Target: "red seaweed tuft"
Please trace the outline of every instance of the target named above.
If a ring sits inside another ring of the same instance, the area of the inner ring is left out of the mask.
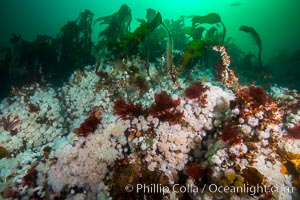
[[[80,127],[73,130],[73,132],[80,136],[84,136],[84,137],[88,136],[88,135],[96,130],[99,123],[100,123],[101,119],[101,112],[96,112],[98,111],[94,110],[89,114],[88,118],[85,119],[83,123],[81,123]]]
[[[183,117],[183,112],[178,111],[176,108],[181,103],[181,99],[179,97],[177,100],[173,100],[169,94],[167,92],[163,91],[161,93],[155,94],[155,103],[150,107],[149,112],[149,113],[155,117],[156,117],[162,121],[177,122]]]
[[[127,104],[124,100],[120,99],[118,100],[116,100],[113,107],[114,113],[115,114],[122,118],[130,118],[137,117],[141,115],[145,114],[146,111],[144,109],[142,103],[134,104],[130,99]]]
[[[28,107],[27,105],[29,112],[33,113],[34,112],[39,112],[40,111],[40,107],[38,105],[30,104],[32,103],[28,104]]]
[[[148,85],[145,78],[144,78],[140,76],[139,76],[134,79],[132,84],[136,86],[140,91],[141,92],[143,93],[148,91],[149,89]]]
[[[176,100],[176,101],[172,99],[170,95],[167,92],[163,91],[161,93],[155,94],[155,102],[151,107],[150,109],[150,113],[154,115],[161,112],[166,111],[172,108],[176,108],[179,104],[180,106],[180,99]]]
[[[262,87],[249,86],[248,88],[243,88],[238,91],[237,96],[238,94],[238,98],[237,100],[241,102],[249,103],[252,107],[256,108],[262,105],[264,106],[265,105],[269,103],[270,103],[270,98],[268,94],[266,93]]]
[[[186,89],[184,94],[186,98],[191,99],[197,99],[204,103],[206,103],[206,95],[203,94],[210,88],[207,86],[202,86],[204,85],[200,82],[194,82],[193,84],[186,88]]]
[[[209,173],[210,169],[207,167],[203,168],[199,163],[192,163],[188,165],[186,165],[185,170],[186,174],[192,177],[196,180],[199,181],[205,176]]]
[[[37,175],[38,173],[36,169],[32,168],[31,168],[27,170],[26,174],[22,179],[22,185],[30,187],[36,187]]]
[[[241,142],[241,137],[237,132],[236,130],[227,126],[224,126],[222,130],[221,138],[224,142],[228,142],[232,143],[237,144]]]
[[[20,117],[16,116],[12,118],[10,115],[6,117],[2,117],[1,122],[1,123],[3,127],[6,131],[9,131],[12,136],[16,135],[18,133],[18,129],[16,127],[20,122],[19,118]]]
[[[184,114],[184,112],[180,112],[179,111],[175,112],[166,112],[163,114],[158,115],[160,116],[155,116],[159,118],[159,120],[163,121],[167,121],[171,123],[171,124],[175,124],[178,123],[179,120],[182,119],[182,118]]]
[[[3,198],[5,199],[12,198],[19,199],[17,198],[21,196],[20,195],[19,192],[11,187],[8,187],[4,189],[2,193]]]
[[[298,124],[292,127],[287,129],[287,131],[288,135],[284,135],[289,138],[290,138],[290,137],[294,139],[300,139],[300,123],[298,123]]]

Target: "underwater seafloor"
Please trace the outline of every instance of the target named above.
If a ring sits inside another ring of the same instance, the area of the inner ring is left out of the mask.
[[[299,92],[272,84],[268,93],[261,86],[240,83],[236,74],[230,69],[231,59],[223,45],[214,45],[211,50],[220,55],[218,70],[201,70],[193,69],[192,73],[179,76],[172,63],[172,50],[155,63],[149,63],[138,56],[116,60],[107,61],[75,71],[61,87],[36,83],[18,88],[14,88],[11,95],[3,100],[0,105],[1,124],[0,129],[0,184],[1,198],[10,199],[178,199],[299,199],[300,125]],[[138,78],[132,79],[138,69],[145,69],[146,62],[148,66],[145,79]]]

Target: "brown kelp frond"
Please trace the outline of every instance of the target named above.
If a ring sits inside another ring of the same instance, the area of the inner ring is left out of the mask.
[[[259,35],[254,28],[247,26],[241,26],[239,29],[239,30],[247,33],[252,37],[259,49],[258,56],[259,67],[260,66],[262,66],[262,60],[261,56],[262,50],[262,41]]]
[[[1,122],[1,124],[6,131],[10,131],[11,135],[16,135],[18,133],[18,129],[16,127],[20,122],[19,118],[20,117],[16,116],[12,118],[10,115],[6,117],[2,117]]]
[[[6,157],[7,159],[10,155],[10,152],[5,148],[6,147],[0,146],[0,159],[1,159]]]
[[[127,55],[128,54],[135,54],[138,52],[138,48],[141,43],[144,42],[146,37],[151,33],[158,27],[161,25],[162,21],[162,17],[160,13],[158,11],[154,18],[151,21],[143,23],[136,29],[135,28],[134,32],[128,32],[127,34],[123,35],[119,38],[120,40],[120,47],[123,48]]]
[[[207,45],[203,40],[199,39],[195,40],[193,40],[190,42],[188,44],[185,51],[184,52],[181,57],[182,57],[182,65],[185,66],[189,66],[195,63],[192,63],[192,60],[196,60],[200,58],[200,57],[204,55],[207,49]]]
[[[205,102],[205,97],[204,93],[210,88],[207,86],[202,86],[204,85],[200,82],[194,82],[188,87],[187,87],[184,94],[186,98],[191,99],[197,99],[202,101],[203,99]],[[205,103],[204,101],[203,103]]]
[[[112,33],[117,34],[124,34],[128,32],[129,32],[129,27],[132,19],[131,10],[126,4],[123,4],[117,12],[111,15],[103,17],[100,17],[94,20],[93,24],[99,23],[101,25],[106,24],[109,26],[101,32],[99,33],[99,37],[102,36],[106,36]],[[114,30],[115,27],[118,26],[118,31]]]
[[[72,131],[75,133],[80,136],[82,136],[87,137],[89,134],[94,132],[97,128],[99,123],[100,123],[101,119],[101,115],[102,113],[98,111],[95,110],[97,109],[93,109],[90,113],[88,117],[88,118],[85,119],[83,123],[81,123],[79,128],[76,128]]]
[[[130,118],[137,117],[141,115],[143,115],[147,112],[144,109],[142,103],[134,104],[130,99],[127,104],[124,100],[120,99],[118,100],[116,100],[113,107],[114,113],[115,114],[122,118]]]
[[[244,26],[240,26],[239,30],[247,33],[252,37],[256,44],[256,46],[257,44],[259,48],[262,48],[262,43],[261,39],[259,35],[253,27],[251,27],[243,25]]]
[[[213,24],[221,22],[221,16],[220,18],[219,14],[215,13],[212,13],[208,14],[204,16],[194,16],[192,19],[192,26],[195,27],[201,24]]]

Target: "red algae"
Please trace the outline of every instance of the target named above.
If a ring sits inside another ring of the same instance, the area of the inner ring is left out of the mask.
[[[29,112],[34,113],[35,112],[39,112],[40,111],[40,107],[37,105],[35,105],[31,103],[29,105],[28,103],[28,107],[27,105]]]
[[[207,169],[201,169],[201,168],[200,164],[196,163],[192,163],[188,165],[185,168],[185,172],[190,176],[197,180],[199,180],[203,178],[205,176]]]
[[[149,110],[149,114],[154,115],[152,116],[156,117],[162,121],[177,122],[183,117],[183,112],[176,110],[177,106],[179,106],[181,102],[181,100],[179,97],[177,100],[173,100],[169,94],[167,92],[163,91],[161,93],[155,94],[155,103],[153,104],[152,105]]]
[[[194,82],[193,84],[186,88],[186,89],[184,94],[186,98],[191,99],[200,99],[202,95],[203,97],[204,92],[205,92],[210,88],[207,86],[202,86],[204,85],[200,82]]]
[[[85,119],[83,123],[81,123],[80,127],[73,130],[73,132],[80,136],[84,136],[84,137],[88,136],[88,135],[96,130],[101,120],[101,113],[94,110],[89,114],[88,118]]]
[[[268,94],[266,93],[262,87],[249,86],[248,88],[243,88],[238,91],[237,96],[238,96],[237,99],[238,103],[239,101],[243,103],[249,103],[252,107],[256,108],[260,106],[261,105],[265,105],[269,103],[270,103],[270,98]]]
[[[3,193],[3,198],[5,199],[12,198],[16,198],[20,197],[20,196],[19,192],[12,188],[12,187],[8,187],[4,189],[2,193]]]
[[[225,142],[235,143],[237,144],[241,142],[241,137],[237,132],[236,130],[230,127],[226,126],[224,126],[222,130],[221,139]]]
[[[163,91],[161,93],[155,94],[155,103],[151,106],[150,110],[150,114],[152,114],[154,115],[160,112],[165,111],[166,111],[172,108],[176,108],[179,104],[180,106],[180,99],[176,100],[173,100],[169,94],[167,92]]]
[[[115,114],[122,118],[130,118],[137,117],[141,115],[145,114],[146,111],[143,109],[143,105],[141,103],[137,104],[134,104],[130,99],[128,103],[127,104],[124,100],[121,99],[117,100],[116,100],[113,107],[114,113]]]
[[[6,131],[9,131],[12,136],[16,135],[18,133],[18,129],[14,126],[17,126],[20,122],[19,118],[20,117],[16,116],[12,118],[11,116],[6,116],[8,117],[2,117],[1,122],[1,123],[3,127]]]
[[[298,123],[298,124],[292,127],[287,129],[287,131],[288,135],[284,135],[289,138],[290,138],[290,137],[294,139],[300,139],[300,123]]]
[[[28,169],[25,176],[22,179],[22,184],[25,186],[32,187],[36,187],[36,182],[38,177],[38,173],[36,169],[32,168],[30,169]]]

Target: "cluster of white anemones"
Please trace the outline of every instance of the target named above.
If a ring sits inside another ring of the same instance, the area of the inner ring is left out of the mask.
[[[205,92],[207,104],[187,99],[178,94],[171,93],[175,88],[170,80],[164,80],[164,88],[158,87],[150,90],[142,99],[150,100],[144,104],[153,102],[154,93],[164,90],[173,95],[173,99],[182,98],[177,110],[184,113],[182,124],[171,124],[167,122],[162,122],[152,116],[140,116],[130,120],[120,119],[112,115],[112,103],[108,90],[104,89],[96,91],[95,86],[99,79],[92,68],[88,67],[82,72],[75,72],[67,84],[57,91],[49,87],[42,87],[36,86],[33,92],[14,97],[14,99],[4,100],[0,106],[2,116],[19,116],[20,122],[17,126],[18,134],[14,137],[0,125],[0,146],[4,147],[11,152],[22,147],[26,149],[12,158],[2,158],[0,162],[0,174],[3,181],[12,174],[16,176],[7,183],[1,183],[0,190],[16,181],[20,182],[28,169],[34,163],[38,172],[37,188],[27,188],[19,184],[20,190],[25,197],[35,191],[39,191],[40,196],[46,195],[44,187],[49,187],[55,192],[60,192],[67,188],[71,191],[66,198],[95,198],[95,196],[108,195],[108,188],[104,183],[105,179],[111,176],[109,169],[117,159],[123,158],[124,154],[133,162],[137,162],[137,151],[144,151],[144,162],[150,171],[158,170],[167,175],[171,183],[177,180],[178,171],[182,171],[188,162],[198,162],[200,158],[206,158],[212,168],[212,179],[216,180],[220,176],[234,173],[234,165],[243,168],[249,166],[249,161],[245,155],[250,151],[248,144],[243,142],[229,146],[220,141],[215,136],[203,143],[203,139],[210,131],[220,127],[228,115],[230,108],[230,101],[235,98],[232,92],[217,86],[209,85],[210,89]],[[238,119],[242,134],[258,137],[260,141],[255,143],[257,149],[254,155],[255,162],[254,167],[267,178],[267,185],[275,184],[291,186],[290,176],[280,174],[280,163],[276,158],[280,156],[269,147],[271,137],[284,135],[281,124],[271,124],[263,130],[257,130],[259,122],[265,117],[262,111],[246,119]],[[86,137],[80,137],[72,133],[73,128],[78,128],[93,107],[103,108],[106,112],[102,117],[101,123],[94,132]],[[297,140],[280,140],[278,146],[285,152],[299,154],[300,144]],[[130,139],[125,136],[126,130],[133,127],[138,132],[147,132],[151,127],[155,135],[150,137],[143,135]],[[39,157],[43,156],[43,149],[46,146],[53,147],[49,157],[57,160],[36,163]],[[300,112],[297,113],[289,115],[287,119],[291,126],[300,122]],[[30,113],[27,109],[28,102],[39,106],[41,111]],[[237,117],[241,111],[237,107],[229,113]],[[85,189],[83,193],[75,193],[74,186]],[[49,123],[40,123],[39,119],[47,119]],[[277,194],[283,199],[289,199],[282,193]],[[223,48],[216,49],[224,56]],[[237,157],[233,160],[230,156]]]
[[[12,118],[18,115],[18,122],[14,128],[18,131],[13,135],[8,131],[4,130],[4,126],[0,126],[0,131],[1,135],[0,140],[0,146],[5,147],[8,151],[13,152],[23,148],[30,149],[39,150],[61,136],[65,131],[65,127],[61,124],[65,121],[61,114],[61,106],[56,91],[50,88],[42,88],[37,84],[27,88],[29,94],[24,94],[20,92],[19,97],[14,97],[14,99],[4,99],[0,105],[1,114],[0,115],[0,119],[9,117]],[[34,105],[40,109],[37,111],[30,111],[29,105]],[[9,102],[13,101],[13,103]]]
[[[172,125],[167,122],[161,123],[155,128],[156,136],[153,140],[153,144],[148,148],[145,160],[147,162],[149,171],[158,170],[163,172],[168,176],[171,183],[176,181],[178,172],[183,170],[185,166],[188,162],[199,158],[206,153],[201,151],[202,138],[206,136],[206,131],[211,130],[214,125],[214,120],[222,120],[221,118],[225,116],[225,111],[229,109],[229,103],[234,97],[231,92],[225,91],[218,87],[210,85],[210,89],[205,93],[207,101],[206,105],[201,105],[201,102],[194,100],[185,99],[181,100],[181,105],[179,106],[184,114],[183,120],[187,123],[187,127],[179,124]],[[216,116],[216,110],[220,114]],[[193,154],[189,153],[193,150]]]
[[[188,154],[191,149],[194,146],[195,136],[191,131],[186,130],[179,125],[170,125],[166,122],[158,126],[156,131],[157,135],[153,140],[153,145],[149,149],[145,158],[145,160],[148,164],[148,168],[151,172],[157,169],[165,173],[169,178],[171,182],[175,182],[173,181],[176,180],[177,172],[183,170],[184,166],[188,161]]]

